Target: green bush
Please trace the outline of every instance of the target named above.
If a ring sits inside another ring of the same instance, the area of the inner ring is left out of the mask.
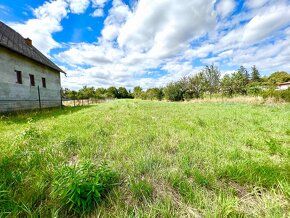
[[[103,163],[98,166],[89,161],[87,161],[79,165],[71,166],[66,166],[62,168],[57,172],[54,180],[52,186],[52,198],[58,201],[61,205],[63,209],[67,210],[76,214],[83,214],[91,212],[94,207],[99,203],[100,203],[105,196],[116,184],[118,176],[117,176],[116,172],[112,171],[107,165]]]
[[[183,100],[183,93],[181,84],[177,82],[171,82],[173,83],[169,83],[164,89],[164,95],[167,100],[174,101],[179,101]]]
[[[265,99],[271,97],[276,99],[277,100],[283,100],[287,102],[290,102],[290,88],[286,89],[288,90],[278,90],[270,89],[262,92],[262,97]]]
[[[258,96],[260,95],[262,91],[262,88],[260,84],[261,83],[255,82],[248,84],[246,88],[247,92],[247,94],[254,96]]]
[[[289,88],[286,90],[280,91],[280,98],[286,101],[286,102],[290,102],[290,88]]]

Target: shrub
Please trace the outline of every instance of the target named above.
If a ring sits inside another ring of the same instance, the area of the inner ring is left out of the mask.
[[[89,161],[87,161],[79,165],[71,166],[66,166],[62,168],[57,172],[54,180],[52,186],[52,197],[60,202],[62,207],[70,212],[77,214],[83,214],[91,212],[94,207],[99,203],[100,203],[105,196],[116,184],[118,176],[117,176],[116,172],[112,171],[107,165],[103,163],[98,166]]]
[[[174,82],[170,83],[164,88],[164,95],[167,100],[174,101],[178,101],[183,100],[183,93],[182,88],[180,83],[177,82],[173,83]]]
[[[290,102],[290,88],[289,88],[286,90],[280,91],[280,95],[281,99],[285,100],[286,102]]]
[[[258,96],[260,95],[262,91],[262,88],[260,84],[261,83],[255,82],[248,84],[246,88],[247,89],[247,93],[250,95],[254,96]]]
[[[263,92],[262,93],[262,97],[265,99],[271,97],[276,99],[277,100],[283,100],[287,102],[290,102],[290,88],[286,89],[288,90],[278,90],[270,89]]]

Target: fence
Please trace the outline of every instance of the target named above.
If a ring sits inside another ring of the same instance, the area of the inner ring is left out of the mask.
[[[42,88],[38,86],[22,86],[24,85],[18,86],[17,85],[11,86],[7,86],[6,84],[0,83],[0,112],[7,112],[23,110],[39,109],[52,107],[71,106],[78,106],[89,105],[104,102],[112,99],[87,99],[89,98],[83,99],[68,99],[62,97],[62,90]]]
[[[0,92],[0,112],[6,112],[22,110],[39,109],[45,108],[62,106],[62,99],[60,90],[53,90],[44,88],[36,87],[15,86],[15,88],[7,90]]]
[[[105,102],[112,100],[113,99],[93,99],[91,98],[87,99],[89,98],[81,99],[67,99],[63,98],[62,101],[62,105],[67,106],[79,106],[95,104]]]
[[[78,106],[89,105],[98,103],[102,102],[100,100],[92,99],[62,99],[62,105],[67,106]]]

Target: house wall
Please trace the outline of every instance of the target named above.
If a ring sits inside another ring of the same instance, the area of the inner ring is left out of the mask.
[[[287,90],[290,86],[290,84],[286,84],[284,85],[279,85],[278,88],[280,90]]]
[[[60,91],[61,87],[60,78],[60,73],[50,68],[40,64],[30,59],[2,47],[0,47],[0,112],[9,111],[30,109],[39,108],[38,93],[38,85],[39,87],[42,108],[60,106],[61,102]],[[17,79],[15,70],[22,71],[22,84],[16,84]],[[33,74],[35,79],[35,86],[30,86],[30,81],[29,74]],[[42,88],[42,77],[46,79],[46,88]]]

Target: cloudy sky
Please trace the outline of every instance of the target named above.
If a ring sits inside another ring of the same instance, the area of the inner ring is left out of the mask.
[[[130,88],[139,85],[145,88],[156,86],[161,86],[169,82],[197,72],[205,65],[215,63],[223,73],[234,72],[241,64],[249,68],[255,64],[263,76],[279,70],[290,71],[290,0],[247,0],[243,1],[231,0],[53,0],[44,1],[38,0],[0,0],[0,20],[9,25],[25,37],[31,38],[34,45],[67,72],[67,77],[62,77],[62,86],[77,89],[85,85],[98,87],[123,86]]]

